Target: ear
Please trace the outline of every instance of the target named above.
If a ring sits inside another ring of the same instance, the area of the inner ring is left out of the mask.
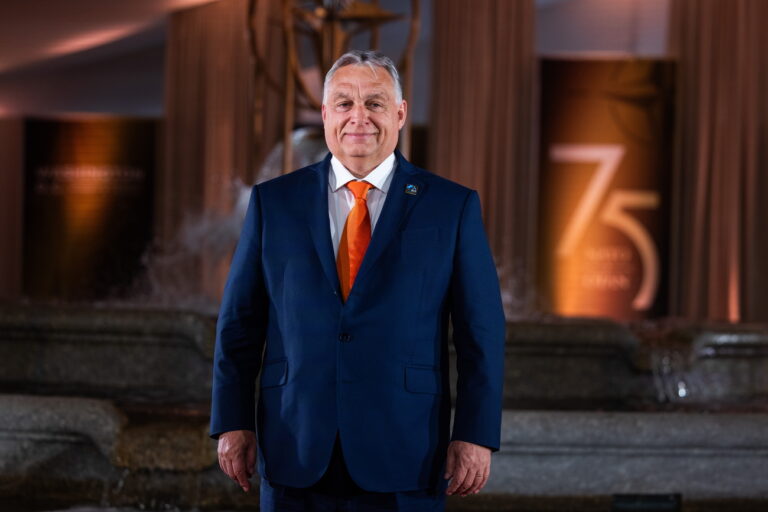
[[[406,100],[402,100],[401,104],[399,105],[397,115],[398,113],[398,129],[401,129],[403,126],[407,117],[407,104]]]
[[[326,107],[324,103],[322,104],[321,105],[321,109],[322,119],[324,123],[326,120]]]

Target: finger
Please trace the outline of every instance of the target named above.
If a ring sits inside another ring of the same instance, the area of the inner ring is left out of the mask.
[[[449,480],[452,476],[455,468],[455,456],[453,451],[451,447],[449,447],[447,454],[446,464],[446,468],[444,478]]]
[[[479,484],[482,480],[482,473],[478,471],[473,476],[471,481],[466,489],[464,490],[462,495],[466,495],[473,494]]]
[[[455,493],[466,477],[467,473],[467,469],[462,466],[458,466],[454,473],[449,486],[447,490],[447,494],[451,494]]]
[[[485,486],[488,480],[489,476],[490,473],[488,472],[484,475],[483,479],[478,488],[475,492],[476,493],[480,492]]]
[[[235,457],[233,461],[233,469],[236,480],[246,493],[250,488],[250,483],[246,475],[245,458],[242,454],[241,456]]]
[[[458,487],[457,492],[459,494],[462,496],[466,495],[468,490],[472,485],[475,479],[475,475],[479,472],[473,469],[467,471],[467,473],[463,480]]]
[[[228,458],[224,457],[222,458],[223,462],[223,468],[225,473],[229,478],[235,480],[231,462]]]
[[[484,474],[481,472],[477,472],[474,477],[473,481],[469,488],[467,489],[466,494],[474,494],[479,490],[484,479]]]
[[[227,473],[224,452],[223,453],[222,441],[220,440],[217,447],[217,455],[220,467],[225,474]]]
[[[490,476],[491,468],[491,462],[489,459],[488,461],[483,472],[484,477],[477,491],[475,492],[479,492],[486,484]]]
[[[468,473],[463,485],[460,489],[461,494],[465,496],[474,492],[474,490],[477,486],[482,480],[483,470],[471,469]]]

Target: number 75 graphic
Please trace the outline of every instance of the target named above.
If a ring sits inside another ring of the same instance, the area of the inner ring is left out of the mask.
[[[555,144],[550,147],[550,158],[553,162],[566,163],[596,163],[597,167],[566,228],[556,250],[558,257],[566,257],[572,254],[605,197],[611,182],[618,169],[625,152],[624,147],[617,145]],[[598,215],[599,221],[620,231],[634,244],[641,258],[642,270],[642,280],[637,293],[632,302],[632,307],[636,310],[647,310],[653,303],[658,286],[659,272],[658,251],[654,241],[646,229],[627,209],[656,209],[660,201],[658,193],[653,191],[625,189],[616,189],[611,191]]]

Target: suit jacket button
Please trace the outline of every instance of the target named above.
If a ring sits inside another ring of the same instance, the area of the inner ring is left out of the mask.
[[[339,336],[339,340],[342,342],[347,342],[351,341],[351,335],[347,333],[341,333]]]

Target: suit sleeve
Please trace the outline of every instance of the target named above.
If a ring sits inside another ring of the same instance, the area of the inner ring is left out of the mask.
[[[255,430],[255,381],[261,365],[262,353],[265,341],[268,313],[268,299],[263,276],[261,254],[261,210],[258,186],[253,186],[250,200],[240,238],[234,253],[219,313],[214,357],[210,435],[214,438],[225,432],[236,430]]]
[[[460,440],[488,447],[495,452],[499,449],[500,442],[505,342],[505,322],[497,273],[482,221],[480,202],[477,192],[471,190],[465,202],[459,226],[450,294],[451,318],[453,329],[453,341],[457,355],[457,391],[452,440]]]

